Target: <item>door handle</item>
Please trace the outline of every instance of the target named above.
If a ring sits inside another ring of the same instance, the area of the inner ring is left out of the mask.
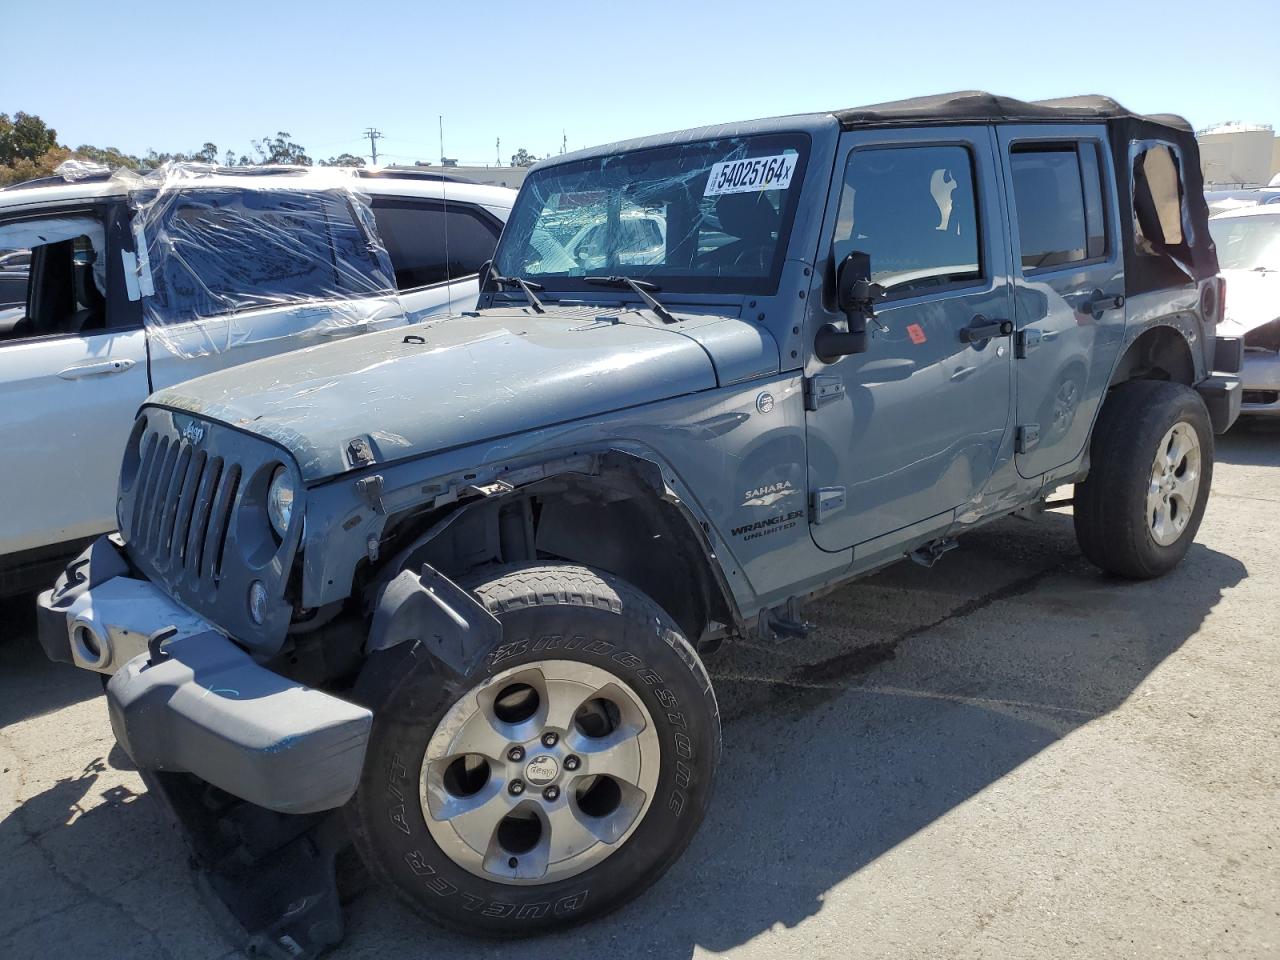
[[[1084,311],[1096,315],[1108,310],[1119,309],[1124,306],[1125,300],[1124,295],[1111,295],[1105,294],[1099,289],[1095,289],[1092,293],[1090,299],[1084,303]]]
[[[977,315],[969,326],[960,329],[959,335],[962,342],[970,344],[984,342],[995,337],[1012,335],[1013,329],[1013,321],[989,319],[982,315]]]
[[[74,380],[92,376],[118,374],[126,371],[136,364],[134,360],[125,358],[97,361],[70,366],[58,372],[59,377],[66,380]]]

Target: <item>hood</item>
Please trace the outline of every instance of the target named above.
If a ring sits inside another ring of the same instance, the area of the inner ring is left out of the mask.
[[[1239,337],[1280,317],[1280,270],[1269,270],[1265,271],[1224,269],[1220,272],[1226,281],[1225,319],[1217,328],[1218,335]]]
[[[504,308],[366,334],[233,367],[160,391],[148,401],[221,422],[269,439],[292,452],[307,483],[321,480],[355,468],[347,449],[353,439],[364,438],[377,463],[399,460],[714,388],[721,382],[713,357],[720,354],[734,370],[777,371],[778,354],[771,337],[756,326],[734,318],[698,316],[676,325],[653,324],[640,314],[590,308],[551,309],[540,315],[524,309]]]

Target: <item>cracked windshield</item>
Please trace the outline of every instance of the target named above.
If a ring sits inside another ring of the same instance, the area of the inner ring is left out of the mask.
[[[525,276],[551,288],[581,289],[587,278],[622,274],[655,282],[665,289],[713,290],[719,292],[760,292],[773,286],[785,252],[785,238],[794,211],[807,146],[805,137],[791,135],[733,138],[678,144],[556,166],[530,175],[496,256],[501,274]]]

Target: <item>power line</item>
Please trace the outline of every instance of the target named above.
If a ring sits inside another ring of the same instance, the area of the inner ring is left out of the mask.
[[[371,161],[373,166],[377,166],[377,155],[376,140],[382,138],[383,134],[375,128],[370,127],[365,130],[365,135],[369,138],[371,150]]]

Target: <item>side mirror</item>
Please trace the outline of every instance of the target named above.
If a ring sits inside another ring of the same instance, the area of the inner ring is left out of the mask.
[[[884,287],[871,281],[870,254],[854,250],[844,258],[837,270],[837,306],[847,317],[847,330],[841,330],[836,324],[827,324],[819,330],[815,342],[815,352],[819,359],[829,363],[843,356],[867,351],[867,321],[871,320],[881,326],[875,316],[874,305],[886,295]]]

